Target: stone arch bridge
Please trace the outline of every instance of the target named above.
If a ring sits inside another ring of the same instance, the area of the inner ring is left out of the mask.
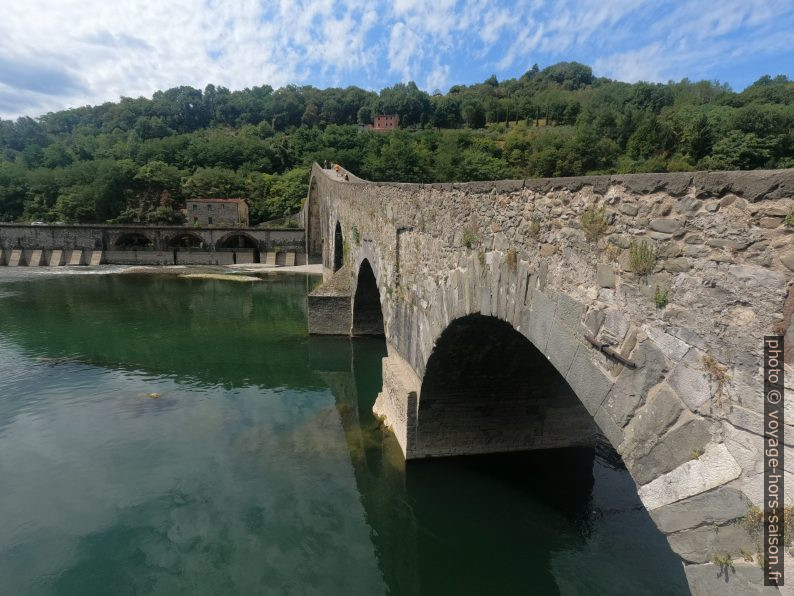
[[[314,164],[304,214],[308,259],[322,259],[325,283],[308,297],[310,333],[385,335],[389,355],[383,360],[383,388],[374,409],[393,431],[407,459],[589,444],[605,438],[620,454],[637,485],[642,502],[683,562],[693,594],[778,593],[777,588],[764,588],[759,563],[745,561],[742,554],[759,552],[758,528],[747,522],[750,510],[762,505],[762,343],[764,335],[786,335],[789,359],[794,355],[792,271],[794,267],[794,230],[783,221],[794,208],[794,170],[652,174],[445,184],[372,183],[349,174],[349,181]],[[794,453],[794,408],[786,406],[786,503],[792,504]],[[714,562],[732,558],[734,570]]]

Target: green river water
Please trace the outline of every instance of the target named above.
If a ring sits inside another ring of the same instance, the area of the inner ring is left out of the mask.
[[[681,566],[639,502],[634,485],[611,449],[578,449],[404,463],[394,439],[379,428],[370,411],[381,382],[382,340],[307,337],[305,295],[320,279],[301,275],[270,276],[261,282],[239,283],[136,274],[79,274],[0,269],[0,595],[289,594],[346,595],[474,595],[527,594],[599,595],[688,594]]]

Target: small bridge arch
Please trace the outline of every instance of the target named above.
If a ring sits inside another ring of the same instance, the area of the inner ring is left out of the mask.
[[[148,248],[154,245],[153,239],[141,232],[124,232],[119,235],[113,244],[114,247],[120,249],[135,249]]]
[[[259,244],[258,241],[249,234],[243,231],[234,231],[226,234],[217,240],[215,244],[215,249],[258,249]]]
[[[355,290],[353,297],[352,329],[351,333],[355,336],[384,336],[384,322],[379,287],[375,273],[368,258],[364,258],[359,265]]]
[[[333,251],[334,251],[333,270],[335,272],[339,270],[343,266],[344,252],[344,240],[340,222],[338,220],[335,227]]]
[[[169,248],[199,248],[204,246],[205,242],[203,238],[197,233],[187,231],[175,234],[168,239],[167,244]]]

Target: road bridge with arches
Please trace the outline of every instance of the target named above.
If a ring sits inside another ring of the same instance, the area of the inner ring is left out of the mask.
[[[44,225],[0,224],[0,265],[13,263],[12,255],[19,255],[16,260],[21,264],[54,265],[69,264],[70,259],[63,259],[66,254],[90,254],[101,255],[101,263],[126,264],[224,264],[265,262],[267,258],[275,264],[278,256],[286,263],[305,264],[304,230],[300,228],[287,229],[263,228],[123,225],[98,224],[94,225]],[[87,258],[78,256],[74,264],[86,264]]]

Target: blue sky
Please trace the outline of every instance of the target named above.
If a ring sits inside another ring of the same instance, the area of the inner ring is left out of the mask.
[[[790,0],[651,1],[635,0],[394,0],[388,3],[375,0],[201,0],[21,0],[6,3],[0,23],[0,117],[10,118],[117,99],[121,96],[150,96],[154,91],[184,84],[202,88],[209,82],[235,89],[259,85],[312,84],[319,87],[356,85],[375,90],[402,81],[415,80],[422,89],[445,91],[452,84],[479,82],[495,73],[499,79],[519,76],[536,62],[542,67],[564,60],[576,60],[591,65],[596,75],[625,80],[718,79],[740,90],[764,74],[794,76],[794,2]]]

